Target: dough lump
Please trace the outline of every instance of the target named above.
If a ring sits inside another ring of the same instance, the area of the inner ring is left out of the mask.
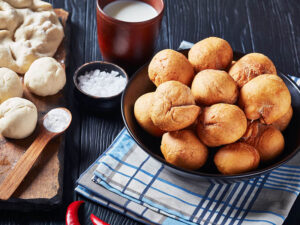
[[[0,68],[0,104],[6,100],[13,97],[22,97],[23,93],[22,83],[20,79],[17,74],[13,71],[9,69],[5,68]]]
[[[216,166],[221,173],[229,175],[242,173],[250,171],[255,169],[258,167],[260,160],[260,156],[257,150],[253,147],[252,146],[245,143],[239,142],[235,142],[237,143],[230,144],[225,146],[218,150],[214,157],[214,161]]]
[[[39,0],[8,0],[4,1],[0,1],[0,67],[5,67],[23,75],[28,70],[33,61],[41,57],[52,57],[55,53],[61,42],[64,36],[63,28],[58,19],[50,4]]]
[[[59,92],[64,86],[66,82],[66,78],[65,71],[61,65],[54,59],[50,57],[43,57],[33,62],[29,69],[26,73],[24,77],[24,82],[27,88],[33,93],[40,96],[46,96],[53,95]]]
[[[240,91],[239,102],[240,107],[244,110],[246,116],[249,120],[253,120],[260,119],[262,123],[271,124],[285,115],[288,111],[290,107],[291,103],[291,96],[289,91],[287,87],[283,81],[279,76],[270,74],[265,74],[256,77],[251,80],[242,87]]]
[[[207,69],[200,72],[196,75],[191,86],[191,90],[196,102],[201,105],[210,105],[218,103],[225,103],[234,104],[238,97],[238,90],[237,86],[235,82],[227,72],[218,70]]]
[[[229,104],[222,103],[218,103],[213,105],[209,107],[205,107],[202,114],[199,116],[199,120],[197,126],[197,132],[200,139],[204,144],[210,147],[215,147],[223,145],[232,143],[236,141],[243,136],[247,128],[247,121],[246,117],[244,113],[238,106]]]
[[[251,53],[244,56],[235,63],[230,69],[228,73],[236,82],[240,89],[242,87],[248,82],[254,78],[260,75],[265,74],[277,74],[275,66],[271,60],[266,56],[262,54],[258,53]]]
[[[274,159],[281,154],[284,149],[285,143],[284,138],[281,132],[272,125],[264,125],[257,121],[248,124],[247,130],[243,137],[242,136],[241,140],[250,145],[256,148],[259,152],[261,161],[266,162],[272,161]]]
[[[163,155],[167,162],[177,166],[183,168],[190,170],[194,170],[198,169],[204,165],[208,157],[208,151],[206,147],[196,136],[193,131],[189,130],[181,130],[179,131],[169,132],[164,134],[162,138],[161,149]]]
[[[167,81],[159,86],[156,90],[153,97],[153,102],[150,114],[152,120],[155,126],[165,131],[174,131],[182,129],[187,127],[193,124],[197,118],[201,110],[200,107],[195,105],[195,101],[193,96],[189,87],[177,81]]]
[[[209,37],[202,40],[193,45],[188,54],[188,59],[194,68],[195,72],[198,72],[207,69],[214,69],[218,70],[227,68],[232,61],[233,55],[233,51],[230,45],[226,40],[216,37]]]
[[[3,0],[5,1],[11,5],[16,8],[22,8],[29,7],[33,4],[33,0]]]
[[[154,92],[149,92],[139,97],[136,101],[134,105],[134,114],[137,121],[142,128],[152,135],[159,137],[165,132],[163,131],[154,125],[151,119],[150,112],[151,110]]]
[[[34,130],[36,126],[37,122],[38,115],[36,106],[31,102],[25,99],[17,97],[15,97],[7,100],[0,105],[0,132],[4,137],[16,139],[20,139],[28,137]]]
[[[194,77],[194,72],[193,68],[191,64],[188,60],[182,53],[175,51],[171,49],[166,49],[159,52],[154,56],[149,65],[148,70],[149,77],[152,82],[157,86],[167,81],[174,80],[181,82],[186,85],[190,85]]]
[[[277,120],[271,124],[278,129],[278,130],[283,131],[287,128],[292,118],[293,114],[293,109],[291,105],[287,113],[285,114]]]

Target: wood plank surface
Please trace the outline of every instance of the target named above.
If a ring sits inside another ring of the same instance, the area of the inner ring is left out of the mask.
[[[161,31],[157,46],[157,50],[165,48],[177,48],[182,39],[194,42],[211,35],[219,36],[228,40],[234,49],[245,52],[257,51],[268,55],[280,70],[300,77],[300,7],[299,0],[228,0],[224,1],[216,0],[165,0],[166,8]],[[62,207],[45,212],[37,209],[28,213],[12,211],[0,211],[0,224],[6,225],[21,224],[49,224],[53,225],[64,224],[64,217],[67,204],[76,199],[85,199],[74,193],[75,182],[78,177],[107,147],[123,126],[120,111],[110,116],[97,114],[83,110],[76,103],[73,94],[72,76],[77,67],[86,62],[101,58],[97,41],[95,13],[96,11],[95,0],[51,0],[50,2],[57,8],[63,8],[70,12],[71,26],[70,66],[67,70],[68,81],[67,88],[67,105],[73,113],[73,123],[66,136],[63,201]],[[113,225],[134,225],[141,224],[99,205],[87,201],[80,210],[79,216],[82,224],[90,224],[89,215],[93,213]],[[298,199],[284,225],[298,225],[300,220],[300,197]]]
[[[62,183],[58,176],[62,176],[64,145],[64,139],[60,137],[50,142],[45,148],[44,152],[39,158],[13,195],[13,198],[5,201],[0,201],[0,208],[6,207],[6,203],[9,202],[16,204],[16,208],[18,207],[18,203],[26,204],[29,199],[32,203],[41,204],[57,204],[61,198],[61,188]],[[8,139],[0,135],[0,184],[8,175],[22,156],[36,138],[39,133],[39,128],[37,128],[34,133],[27,138],[18,140]],[[62,92],[52,96],[42,97],[33,94],[23,85],[24,92],[23,97],[29,100],[35,104],[38,110],[38,118],[39,118],[37,127],[40,127],[43,116],[50,110],[59,106],[64,106],[65,100]],[[60,19],[65,29],[65,37],[54,56],[55,59],[65,68],[66,64],[68,37],[68,33],[66,30],[66,22],[68,18],[68,12],[61,9],[55,9],[56,14]],[[13,204],[9,204],[13,207]]]

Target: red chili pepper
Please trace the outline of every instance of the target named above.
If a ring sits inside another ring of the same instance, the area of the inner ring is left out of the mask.
[[[84,203],[84,201],[75,201],[73,202],[68,206],[66,214],[66,225],[80,225],[79,219],[78,216],[78,210],[80,206],[80,205]]]
[[[91,222],[92,220],[93,225],[109,225],[109,224],[103,221],[97,217],[93,214],[91,214],[90,216]]]

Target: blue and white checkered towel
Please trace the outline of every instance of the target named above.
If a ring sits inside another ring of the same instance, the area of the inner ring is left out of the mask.
[[[134,141],[124,128],[108,149],[97,159],[95,163],[82,174],[78,180],[77,192],[92,200],[146,224],[181,225],[189,224],[246,225],[278,225],[283,223],[300,191],[300,153],[286,164],[266,175],[247,181],[230,184],[219,183],[217,184],[188,180],[166,170],[163,165],[145,153]],[[183,47],[189,47],[190,43],[184,42]],[[300,85],[300,79],[292,78]]]

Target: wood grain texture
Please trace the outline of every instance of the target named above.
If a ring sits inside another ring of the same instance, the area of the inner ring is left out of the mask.
[[[1,183],[0,188],[0,200],[8,200],[16,190],[20,184],[29,172],[43,151],[45,147],[48,143],[55,135],[55,133],[46,132],[45,128],[39,128],[39,133],[32,144],[20,158],[10,171],[9,173]]]
[[[211,35],[219,36],[228,40],[234,49],[245,52],[258,51],[266,54],[274,61],[278,68],[284,72],[299,76],[300,72],[299,58],[300,54],[300,7],[299,0],[247,0],[243,1],[237,0],[228,0],[224,1],[216,0],[165,0],[166,8],[161,30],[156,49],[171,48],[176,49],[183,39],[194,42]],[[64,193],[64,204],[59,208],[45,213],[38,210],[28,213],[0,211],[0,224],[8,225],[19,224],[49,224],[53,225],[64,224],[64,215],[67,204],[76,199],[85,199],[73,193],[77,177],[105,150],[123,126],[119,111],[110,116],[96,114],[91,112],[87,113],[74,103],[72,77],[77,67],[85,62],[102,59],[97,42],[95,12],[95,0],[50,0],[54,7],[67,9],[71,14],[71,28],[70,65],[67,69],[68,78],[67,91],[67,106],[71,109],[73,116],[72,126],[67,135],[65,154]],[[92,213],[113,225],[134,225],[141,224],[99,205],[87,201],[80,210],[80,219],[82,224],[91,224],[88,216]],[[300,199],[299,197],[284,225],[294,225],[299,224],[300,218]]]

